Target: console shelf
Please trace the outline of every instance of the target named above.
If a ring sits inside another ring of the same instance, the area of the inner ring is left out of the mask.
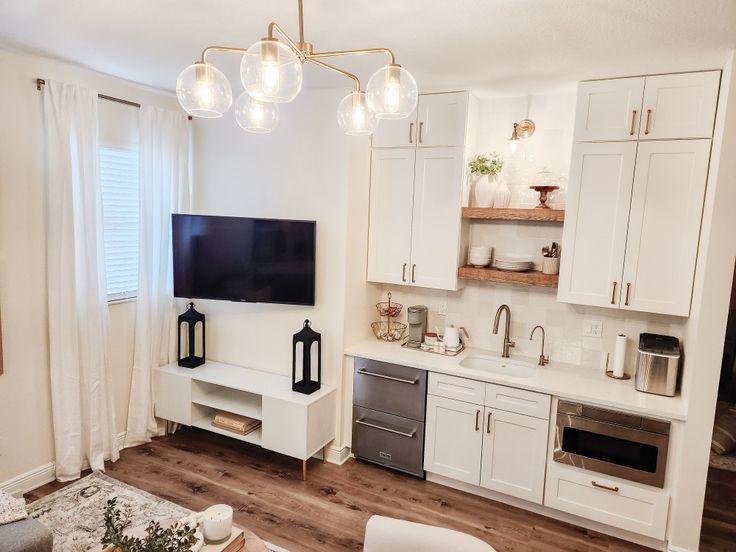
[[[564,222],[565,210],[549,209],[521,208],[490,208],[464,207],[462,210],[462,219],[485,220],[497,220],[516,221],[539,222]]]
[[[463,266],[458,269],[458,274],[459,278],[464,279],[486,281],[502,283],[519,284],[544,287],[555,288],[558,286],[559,275],[552,275],[544,274],[539,271],[513,272],[489,268],[477,268],[470,266]]]

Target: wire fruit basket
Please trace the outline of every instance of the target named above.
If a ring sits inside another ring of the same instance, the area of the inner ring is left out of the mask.
[[[401,340],[407,327],[406,324],[394,320],[400,313],[403,307],[400,303],[391,302],[391,293],[389,292],[387,301],[377,303],[376,307],[380,317],[385,318],[385,320],[380,320],[372,323],[371,328],[376,338],[385,341],[396,341]]]

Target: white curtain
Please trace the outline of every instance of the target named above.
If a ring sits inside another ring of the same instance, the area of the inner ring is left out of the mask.
[[[139,274],[136,319],[134,362],[125,446],[133,446],[147,441],[159,432],[153,410],[153,369],[175,360],[176,320],[173,296],[171,222],[171,213],[189,212],[190,193],[189,186],[189,123],[182,113],[146,106],[140,109],[139,197],[140,205]]]
[[[118,453],[112,397],[108,381],[108,317],[104,262],[102,201],[98,178],[98,139],[97,92],[80,86],[47,81],[43,93],[46,141],[47,199],[47,248],[49,343],[52,406],[56,459],[56,478],[62,481],[78,478],[85,462],[93,469],[104,470],[104,459],[118,460]]]

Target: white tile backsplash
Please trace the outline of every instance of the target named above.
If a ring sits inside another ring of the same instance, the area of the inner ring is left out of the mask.
[[[492,323],[497,308],[504,303],[510,306],[512,313],[511,339],[517,343],[511,354],[535,357],[539,355],[541,336],[537,333],[533,341],[528,340],[532,328],[539,323],[546,330],[546,351],[554,361],[580,365],[586,369],[600,370],[601,354],[613,352],[616,334],[623,333],[629,337],[626,366],[627,372],[633,373],[636,366],[639,332],[651,332],[682,337],[684,318],[561,303],[556,301],[556,290],[523,286],[469,281],[464,288],[456,292],[431,290],[401,286],[383,286],[383,294],[391,290],[393,299],[405,306],[400,319],[406,323],[406,310],[410,305],[423,304],[429,308],[429,327],[439,326],[441,331],[447,323],[466,327],[471,337],[471,346],[501,351],[503,319],[499,335],[491,335]],[[583,337],[583,319],[601,320],[603,324],[602,338]],[[437,305],[440,301],[447,301],[447,313],[444,317],[436,314]]]

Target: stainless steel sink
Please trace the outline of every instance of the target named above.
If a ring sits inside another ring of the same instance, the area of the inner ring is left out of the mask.
[[[534,375],[537,368],[533,365],[524,362],[520,362],[491,355],[477,354],[472,354],[462,359],[459,365],[466,368],[479,371],[491,372],[521,378],[528,378]]]

